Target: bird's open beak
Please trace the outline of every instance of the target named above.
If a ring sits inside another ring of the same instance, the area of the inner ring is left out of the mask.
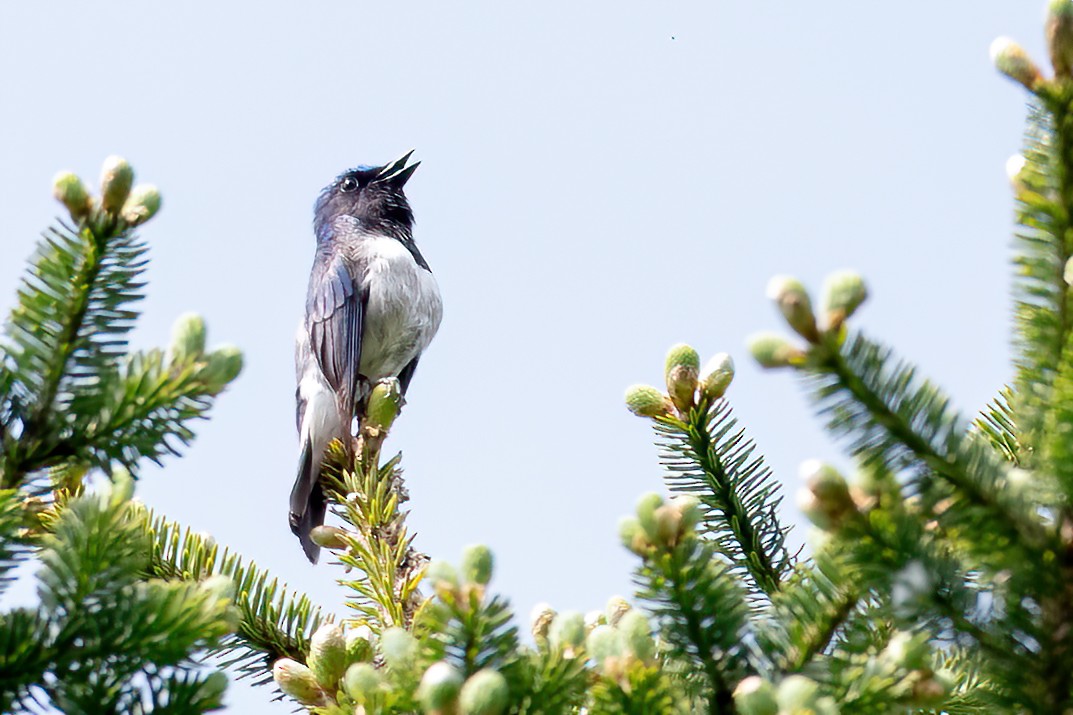
[[[403,187],[413,173],[420,164],[420,161],[406,167],[406,163],[415,150],[410,150],[397,160],[384,166],[377,175],[376,181],[387,181],[399,188]]]

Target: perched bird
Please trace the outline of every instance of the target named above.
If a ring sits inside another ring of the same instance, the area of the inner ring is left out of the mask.
[[[380,167],[361,166],[340,175],[322,191],[315,204],[314,228],[316,248],[306,301],[306,312],[296,337],[297,423],[301,450],[297,477],[290,498],[289,522],[310,561],[316,563],[320,548],[310,539],[310,530],[324,522],[326,499],[318,479],[326,446],[336,437],[349,444],[352,424],[372,386],[381,379],[397,377],[404,396],[421,356],[438,329],[443,311],[438,285],[412,236],[413,214],[402,189],[420,162],[406,166],[412,150],[396,161]]]

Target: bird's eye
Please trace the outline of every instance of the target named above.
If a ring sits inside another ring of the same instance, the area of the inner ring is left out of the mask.
[[[340,183],[340,190],[343,192],[351,192],[357,190],[359,186],[357,179],[351,176],[346,176]]]

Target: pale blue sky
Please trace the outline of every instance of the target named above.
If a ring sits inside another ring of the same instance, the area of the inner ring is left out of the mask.
[[[1019,147],[1025,94],[991,68],[986,51],[995,35],[1010,34],[1042,61],[1042,1],[912,1],[896,3],[594,2],[366,3],[2,3],[0,12],[0,305],[6,310],[37,234],[60,210],[49,196],[51,175],[66,167],[94,180],[105,156],[119,152],[164,193],[165,207],[145,230],[153,260],[136,346],[165,345],[175,316],[192,309],[206,316],[212,341],[242,346],[248,365],[185,457],[148,470],[137,494],[154,507],[234,547],[330,609],[342,609],[337,568],[308,566],[286,523],[286,504],[295,466],[292,346],[312,254],[311,207],[318,190],[345,167],[389,161],[411,147],[422,164],[407,188],[417,217],[416,237],[445,294],[445,320],[413,383],[409,403],[387,447],[403,451],[419,548],[454,561],[467,543],[488,542],[499,557],[495,587],[513,600],[524,622],[538,600],[581,611],[599,607],[614,593],[629,593],[633,559],[617,544],[616,523],[642,492],[662,487],[648,426],[624,410],[621,393],[633,381],[660,382],[665,348],[687,340],[706,357],[728,350],[740,366],[730,396],[738,414],[792,494],[800,460],[841,454],[820,432],[794,379],[755,370],[742,349],[747,333],[780,326],[763,290],[772,273],[794,273],[815,289],[834,268],[853,267],[866,274],[873,296],[855,322],[921,364],[968,411],[978,409],[1008,377],[1010,196],[1002,164]],[[229,697],[234,712],[290,712],[286,704],[263,708],[270,691],[235,683]]]

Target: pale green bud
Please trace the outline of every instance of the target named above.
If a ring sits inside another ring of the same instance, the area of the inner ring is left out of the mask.
[[[798,506],[808,519],[818,527],[825,530],[836,529],[842,524],[846,516],[856,510],[845,478],[833,467],[818,460],[808,460],[800,466],[800,477],[807,484],[799,493]]]
[[[627,389],[625,396],[626,404],[629,410],[636,415],[646,417],[668,416],[671,412],[672,404],[668,397],[655,388],[647,385],[633,385]]]
[[[346,656],[348,662],[362,662],[371,661],[374,655],[373,634],[371,630],[368,626],[363,625],[353,628],[348,628],[346,634]]]
[[[208,355],[205,366],[199,372],[198,376],[210,394],[218,394],[232,381],[240,374],[243,366],[243,356],[241,351],[236,347],[228,345],[219,348]]]
[[[303,664],[288,658],[283,658],[276,661],[273,666],[273,679],[283,692],[304,705],[323,705],[327,703],[327,698],[310,669]]]
[[[555,610],[548,603],[538,603],[533,609],[530,616],[531,632],[537,642],[542,642],[547,640],[551,626],[557,615]]]
[[[347,695],[354,700],[364,700],[381,689],[384,682],[380,673],[372,664],[363,662],[351,665],[347,668],[343,681],[344,689]]]
[[[769,282],[767,288],[767,297],[774,301],[789,325],[800,335],[810,342],[816,343],[819,339],[815,316],[812,309],[810,298],[803,284],[798,280],[789,276],[780,275],[772,278]]]
[[[1034,90],[1042,80],[1041,72],[1022,47],[1008,37],[999,37],[993,41],[990,47],[991,60],[1000,72],[1029,89]]]
[[[663,504],[663,497],[653,491],[642,496],[638,502],[636,510],[637,519],[649,542],[654,543],[658,542],[658,529],[656,512]]]
[[[383,431],[389,431],[403,404],[403,398],[399,381],[393,378],[378,381],[373,388],[368,399],[366,414],[366,426]]]
[[[576,611],[567,611],[557,615],[551,624],[548,636],[549,643],[552,648],[560,650],[578,648],[585,640],[585,626],[584,619],[581,613]]]
[[[747,346],[750,352],[759,365],[765,368],[774,368],[785,367],[800,363],[804,358],[804,352],[792,344],[784,337],[778,334],[769,332],[752,334],[747,340]]]
[[[156,186],[146,184],[135,187],[123,205],[121,216],[129,225],[136,226],[146,222],[158,212],[162,203],[161,195]]]
[[[650,623],[643,613],[637,610],[630,610],[621,617],[617,626],[623,637],[627,649],[638,659],[646,663],[650,663],[654,660],[656,652],[656,645],[653,637]]]
[[[64,205],[75,222],[79,221],[88,215],[92,206],[92,201],[81,179],[73,173],[68,171],[64,171],[57,174],[53,180],[53,196]]]
[[[205,711],[222,707],[223,703],[223,695],[225,694],[228,684],[228,679],[224,672],[217,671],[212,673],[204,680],[199,689],[198,698],[199,705],[203,707]]]
[[[607,624],[607,620],[603,611],[599,610],[594,610],[586,613],[584,617],[585,631],[586,636],[594,630],[598,626]]]
[[[493,554],[487,546],[478,544],[469,546],[464,549],[462,557],[462,577],[465,582],[483,585],[487,585],[492,577],[494,562]]]
[[[1073,2],[1069,0],[1049,0],[1045,28],[1045,34],[1052,64],[1056,77],[1069,78],[1073,75]]]
[[[738,715],[777,715],[779,708],[775,698],[775,688],[771,683],[754,674],[744,679],[738,684],[733,693],[734,702]]]
[[[326,622],[321,624],[311,637],[307,665],[320,685],[329,691],[334,691],[346,668],[346,643],[342,627],[334,623]]]
[[[340,550],[348,548],[347,531],[338,527],[327,525],[320,525],[312,529],[310,533],[310,537],[313,542],[321,547],[333,550]]]
[[[398,668],[404,667],[416,657],[418,645],[413,635],[404,629],[397,627],[391,627],[383,631],[380,640],[381,651],[387,664],[391,667]]]
[[[862,277],[855,272],[848,270],[831,273],[825,280],[823,290],[823,302],[827,325],[829,330],[837,330],[857,309],[867,298],[867,289]]]
[[[728,353],[716,353],[705,365],[700,374],[700,388],[705,397],[710,401],[723,397],[732,381],[735,374],[734,362]]]
[[[665,364],[665,378],[669,394],[673,403],[681,412],[685,413],[693,406],[696,391],[700,365],[698,352],[689,345],[683,343],[672,346],[666,357]]]
[[[176,363],[184,363],[189,360],[198,360],[204,352],[206,339],[206,328],[203,318],[196,313],[188,312],[179,316],[173,324],[171,336],[170,355],[170,361]]]
[[[776,700],[780,711],[791,713],[802,711],[806,712],[815,705],[819,697],[819,687],[816,682],[804,676],[795,674],[787,676],[780,682],[776,691]]]
[[[435,589],[442,589],[453,590],[459,587],[459,579],[457,571],[454,566],[447,562],[442,560],[433,560],[429,565],[426,571],[425,578],[432,584]]]
[[[446,662],[440,661],[430,666],[425,672],[418,687],[416,695],[419,701],[426,712],[443,712],[449,709],[458,698],[464,682],[463,675],[458,669]]]
[[[586,649],[597,665],[601,666],[607,658],[612,657],[618,658],[624,654],[625,650],[624,640],[621,633],[609,625],[599,625],[586,637]]]
[[[1065,265],[1063,274],[1065,282],[1069,285],[1073,285],[1073,258],[1070,258]]]
[[[681,535],[690,530],[699,522],[702,515],[701,513],[700,502],[697,497],[690,495],[679,495],[672,498],[669,503],[679,516],[679,523],[678,534]]]
[[[130,193],[133,182],[134,174],[133,170],[126,160],[117,156],[109,156],[103,164],[100,182],[101,186],[101,206],[106,212],[117,214],[122,208]]]
[[[619,534],[622,544],[629,550],[639,556],[644,556],[647,551],[651,546],[651,542],[647,538],[645,531],[641,526],[639,521],[636,517],[628,516],[623,516],[619,522]]]
[[[463,685],[459,697],[459,704],[462,715],[499,715],[505,711],[509,702],[510,693],[508,685],[504,677],[496,671],[489,669],[482,669],[471,676]]]
[[[632,607],[630,603],[623,597],[619,595],[614,595],[608,601],[605,607],[606,622],[612,626],[617,626],[619,622],[625,614],[631,611]]]

